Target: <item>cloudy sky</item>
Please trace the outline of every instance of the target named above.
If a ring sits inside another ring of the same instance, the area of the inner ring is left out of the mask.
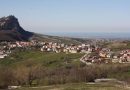
[[[0,0],[0,17],[11,15],[14,15],[18,18],[21,25],[24,29],[35,32],[42,33],[62,32],[130,32],[130,0]]]

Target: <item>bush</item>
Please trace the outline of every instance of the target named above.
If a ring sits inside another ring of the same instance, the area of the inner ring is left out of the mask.
[[[14,76],[11,69],[10,69],[6,67],[0,67],[0,88],[6,88],[10,85],[12,85],[14,81]]]
[[[121,76],[122,75],[121,79],[123,79],[127,78],[127,81],[130,81],[129,75],[127,74],[123,76],[122,74],[130,71],[130,66],[126,64],[111,64],[106,65],[104,64],[87,66],[83,67],[79,67],[73,66],[70,68],[63,67],[51,69],[49,68],[44,68],[43,66],[36,64],[37,65],[33,65],[25,66],[27,65],[18,66],[14,68],[12,67],[13,68],[4,67],[0,67],[0,88],[6,88],[10,85],[27,85],[31,86],[38,85],[45,85],[62,84],[68,83],[85,82],[94,82],[95,79],[102,78],[113,77],[118,78],[120,77],[116,77],[119,75]],[[116,75],[115,76],[111,76],[114,75]],[[117,74],[118,73],[120,74]]]

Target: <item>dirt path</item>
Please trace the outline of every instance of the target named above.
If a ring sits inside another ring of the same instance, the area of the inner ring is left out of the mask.
[[[103,82],[108,83],[112,84],[115,83],[116,88],[117,87],[124,88],[130,90],[130,87],[127,82],[122,81],[115,79],[108,78],[104,79],[97,79],[96,78],[95,83],[105,83]]]

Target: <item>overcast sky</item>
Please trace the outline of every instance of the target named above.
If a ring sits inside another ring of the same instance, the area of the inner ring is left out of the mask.
[[[15,15],[18,18],[21,25],[26,30],[40,33],[59,32],[130,32],[130,0],[0,0],[0,17],[11,15]]]

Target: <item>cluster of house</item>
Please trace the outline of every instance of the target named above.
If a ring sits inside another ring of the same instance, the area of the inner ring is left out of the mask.
[[[107,48],[103,48],[98,51],[96,49],[95,51],[88,54],[86,54],[79,60],[82,62],[87,64],[98,63],[130,63],[130,50],[125,50],[117,52],[113,52],[109,49]]]
[[[120,60],[124,62],[130,62],[130,50],[123,50],[122,52],[121,50],[120,56]]]
[[[17,41],[15,42],[0,42],[0,59],[4,58],[9,55],[12,51],[13,50],[16,48],[24,48],[29,47],[33,45],[35,45],[31,42],[25,42],[21,41]]]
[[[44,52],[54,52],[58,53],[62,52],[67,53],[87,53],[91,52],[95,50],[95,46],[93,46],[89,44],[73,45],[75,44],[67,45],[63,44],[62,42],[62,44],[50,42],[48,43],[43,43],[42,48],[41,46],[41,51]],[[96,48],[98,48],[97,46]]]
[[[11,53],[4,50],[0,50],[0,58],[4,58],[5,57],[9,55],[7,54]]]
[[[18,41],[14,42],[0,42],[0,58],[3,58],[9,55],[12,51],[13,50],[16,48],[20,48],[20,49],[22,48],[27,49],[28,47],[30,48],[34,47],[32,48],[37,48],[41,50],[43,52],[53,52],[58,53],[62,52],[67,53],[88,53],[94,51],[95,47],[93,45],[87,44],[76,45],[72,44],[71,45],[67,45],[63,43],[59,44],[61,43],[47,42],[31,41],[29,42]]]
[[[19,41],[15,41],[17,42],[1,42],[0,45],[0,58],[3,58],[7,56],[11,53],[13,49],[18,48],[22,48],[27,49],[28,47],[30,48],[34,47],[33,48],[37,47],[39,49],[43,52],[49,52],[62,53],[60,52],[69,53],[85,53],[85,55],[79,60],[87,64],[98,63],[111,63],[109,62],[116,63],[123,63],[130,62],[130,50],[125,50],[118,52],[113,52],[108,48],[103,48],[96,45],[90,44],[85,44],[75,45],[73,44],[69,45],[62,43],[46,42],[33,41],[27,42]]]

